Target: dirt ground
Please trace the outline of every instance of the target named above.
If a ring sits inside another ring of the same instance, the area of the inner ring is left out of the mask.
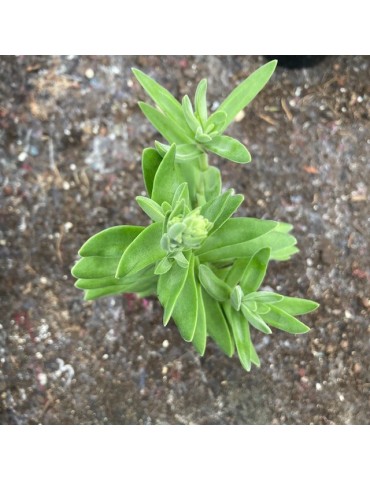
[[[302,318],[312,329],[307,335],[295,336],[276,331],[269,337],[253,333],[262,366],[247,373],[242,369],[237,358],[227,359],[210,340],[204,358],[199,358],[191,345],[185,343],[172,323],[166,329],[161,322],[161,307],[154,298],[141,300],[130,294],[85,303],[70,274],[79,247],[89,236],[111,225],[148,223],[133,198],[144,190],[140,165],[141,150],[158,138],[139,110],[136,102],[146,98],[130,72],[133,66],[153,76],[178,97],[194,91],[197,82],[206,76],[209,80],[209,104],[212,109],[238,82],[267,60],[261,56],[236,56],[158,57],[154,56],[74,57],[0,57],[0,424],[370,424],[370,299],[369,212],[370,146],[369,100],[370,57],[327,57],[311,68],[292,70],[278,68],[269,84],[228,131],[247,145],[252,154],[253,162],[244,166],[212,158],[222,170],[225,187],[233,187],[246,197],[239,214],[292,222],[300,251],[292,261],[272,265],[266,283],[284,294],[315,299],[322,305],[316,312]]]

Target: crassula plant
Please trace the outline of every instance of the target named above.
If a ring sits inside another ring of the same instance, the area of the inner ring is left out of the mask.
[[[252,364],[259,366],[260,362],[251,338],[252,328],[271,335],[271,327],[295,334],[305,333],[310,329],[295,317],[316,310],[318,304],[309,300],[284,296],[263,288],[263,281],[270,261],[285,261],[298,251],[290,224],[275,221],[234,216],[244,197],[232,189],[224,190],[219,169],[208,164],[208,153],[242,164],[250,162],[250,153],[239,141],[224,134],[225,129],[267,83],[277,64],[273,61],[262,66],[235,88],[213,113],[209,115],[206,97],[207,83],[205,79],[198,84],[193,102],[186,96],[179,102],[165,89],[141,71],[133,70],[135,77],[155,104],[139,103],[142,112],[163,137],[167,143],[155,142],[155,147],[144,149],[142,156],[142,169],[147,196],[137,196],[137,203],[149,217],[149,226],[114,226],[98,233],[86,241],[79,251],[81,258],[72,269],[72,274],[77,278],[76,287],[85,290],[85,300],[91,300],[105,296],[133,292],[141,296],[156,295],[164,308],[163,322],[166,326],[172,317],[184,341],[192,342],[199,355],[205,354],[207,337],[211,337],[225,354],[231,357],[236,350],[243,367],[249,371]]]

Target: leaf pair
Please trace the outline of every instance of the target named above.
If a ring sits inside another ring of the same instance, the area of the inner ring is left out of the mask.
[[[288,258],[298,250],[295,248],[296,240],[291,234],[281,231],[281,224],[273,221],[250,218],[230,218],[218,230],[217,235],[213,235],[208,238],[197,252],[198,257],[202,263],[209,262],[223,262],[237,258],[250,258],[260,249],[265,247],[271,249],[271,259],[279,260]]]
[[[103,296],[125,292],[142,292],[155,291],[156,279],[152,271],[147,269],[142,272],[140,276],[135,276],[133,271],[124,279],[117,279],[117,273],[121,259],[125,252],[137,238],[145,232],[144,227],[128,226],[117,226],[106,229],[95,235],[85,242],[79,251],[81,258],[72,269],[72,275],[77,278],[76,287],[85,290],[85,299],[89,300]]]

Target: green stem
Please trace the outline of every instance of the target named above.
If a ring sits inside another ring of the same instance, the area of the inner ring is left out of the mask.
[[[197,176],[197,184],[196,188],[197,202],[197,206],[203,206],[206,202],[206,195],[204,177],[203,173],[206,172],[209,167],[208,164],[208,156],[206,153],[202,153],[199,157]]]
[[[208,168],[208,156],[206,153],[202,153],[199,157],[199,167],[201,171],[206,171]]]

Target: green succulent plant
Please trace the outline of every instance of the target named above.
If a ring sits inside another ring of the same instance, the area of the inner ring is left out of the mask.
[[[251,327],[267,334],[272,334],[271,327],[295,334],[305,333],[310,329],[295,317],[317,309],[318,304],[310,300],[287,297],[261,288],[270,261],[285,261],[298,251],[295,237],[290,233],[292,226],[286,223],[252,218],[232,217],[245,197],[231,189],[223,191],[220,170],[208,164],[208,153],[215,154],[233,162],[248,163],[252,159],[246,147],[237,140],[223,134],[226,128],[267,83],[277,64],[273,61],[261,67],[235,88],[212,114],[208,115],[206,95],[208,81],[202,80],[197,87],[193,105],[187,95],[180,103],[165,89],[144,73],[134,69],[133,74],[156,105],[139,102],[141,110],[168,143],[155,142],[155,147],[144,149],[142,157],[143,177],[148,196],[137,196],[137,203],[152,221],[148,226],[115,226],[98,233],[86,241],[79,251],[80,259],[72,269],[72,275],[77,278],[76,287],[84,290],[86,300],[127,292],[134,292],[142,296],[156,294],[164,309],[163,322],[166,326],[172,317],[184,341],[192,342],[199,355],[205,354],[207,337],[211,337],[225,354],[231,357],[236,350],[243,367],[249,371],[252,363],[259,366],[260,362],[251,338]]]

